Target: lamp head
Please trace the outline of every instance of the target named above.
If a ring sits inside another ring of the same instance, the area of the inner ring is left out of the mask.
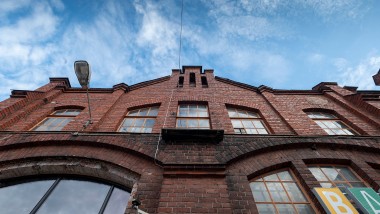
[[[81,60],[74,62],[74,67],[76,75],[80,84],[82,88],[88,88],[89,86],[90,79],[91,75],[90,67],[87,61]]]

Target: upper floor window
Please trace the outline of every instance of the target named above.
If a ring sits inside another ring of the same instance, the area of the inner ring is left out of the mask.
[[[89,180],[77,180],[62,178],[53,178],[55,179],[36,180],[3,187],[0,188],[0,204],[3,208],[0,213],[4,214],[21,213],[41,214],[60,213],[64,214],[75,213],[90,213],[113,214],[121,214],[125,213],[130,195],[130,193],[113,185],[98,182]]]
[[[324,188],[329,188],[338,187],[343,193],[347,193],[346,192],[346,187],[350,188],[355,187],[366,187],[366,185],[354,172],[350,170],[350,168],[343,166],[321,166],[318,165],[314,166],[310,166],[308,167],[314,176],[320,183],[320,185]],[[346,194],[345,194],[348,198],[350,197]]]
[[[159,106],[152,106],[154,107],[150,107],[133,110],[128,112],[124,120],[119,129],[119,132],[125,132],[144,133],[151,133],[154,125],[155,123],[155,118],[157,117]]]
[[[268,134],[267,128],[266,127],[262,119],[258,113],[253,112],[235,108],[229,107],[228,106],[227,110],[233,126],[235,134]]]
[[[334,115],[332,114],[321,112],[307,112],[308,116],[312,119],[323,129],[330,135],[355,135],[355,132],[351,129]]]
[[[209,118],[208,109],[207,105],[201,104],[180,104],[178,108],[176,126],[178,128],[200,129],[210,129],[210,125]]]
[[[315,213],[309,201],[305,195],[302,191],[297,181],[289,170],[284,170],[264,176],[261,176],[253,180],[250,185],[255,202],[257,207],[260,214],[269,214],[276,213],[280,214],[285,213],[303,213],[307,214],[311,213]]]
[[[36,126],[31,130],[35,131],[60,131],[82,111],[81,109],[62,109],[54,112],[42,121]]]

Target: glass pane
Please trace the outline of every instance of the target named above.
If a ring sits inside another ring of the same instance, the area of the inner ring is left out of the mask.
[[[295,206],[299,214],[313,214],[315,213],[312,209],[310,205],[304,204],[296,204]]]
[[[208,112],[206,111],[202,111],[198,112],[198,117],[208,117]]]
[[[296,214],[296,212],[291,204],[276,204],[276,208],[277,208],[279,213],[282,214],[294,214],[292,213]]]
[[[337,135],[346,135],[346,134],[343,130],[339,129],[336,129],[334,130]]]
[[[343,179],[334,168],[330,167],[321,167],[322,170],[331,181],[343,181]]]
[[[158,112],[158,107],[151,107],[149,112],[148,115],[149,116],[157,116]]]
[[[207,111],[207,106],[205,105],[198,105],[198,109],[201,111]]]
[[[177,127],[184,128],[182,127],[186,127],[186,120],[184,119],[177,119]]]
[[[110,186],[93,182],[72,180],[62,180],[47,199],[38,211],[37,214],[53,214],[51,213],[70,214],[76,213],[85,214],[97,214],[100,209],[109,190]]]
[[[207,119],[199,119],[199,127],[201,127],[206,128],[204,127],[209,128],[210,127],[209,122],[209,120]]]
[[[263,179],[266,181],[279,181],[279,180],[276,174],[270,174],[272,175],[265,176]]]
[[[152,128],[144,128],[143,131],[145,133],[151,133],[152,132]]]
[[[135,119],[134,127],[142,127],[144,123],[144,120],[146,119]]]
[[[229,117],[238,117],[238,115],[236,111],[234,110],[236,109],[227,109],[228,111]]]
[[[320,127],[325,129],[328,127],[321,121],[315,121]]]
[[[188,116],[188,111],[189,110],[185,109],[186,110],[180,109],[178,113],[178,116],[182,116],[183,117]]]
[[[132,110],[134,111],[130,111],[128,114],[128,116],[137,116],[138,115],[138,111],[140,110]]]
[[[296,184],[297,183],[283,183],[284,186],[288,193],[290,197],[293,202],[307,202],[307,201],[303,194],[299,188]]]
[[[247,134],[258,134],[257,130],[255,129],[247,129],[245,130]]]
[[[341,173],[346,179],[346,180],[351,181],[359,181],[359,179],[346,167],[336,167],[337,171]]]
[[[195,119],[188,119],[187,122],[188,122],[188,126],[189,128],[191,127],[195,128],[193,127],[198,127],[198,121]]]
[[[153,127],[155,122],[155,119],[146,119],[145,126],[146,127]]]
[[[17,214],[30,213],[30,212],[44,195],[54,182],[54,180],[47,180],[45,181],[39,181],[24,183],[6,187],[0,188],[0,209],[2,214]]]
[[[246,128],[254,128],[254,127],[251,121],[249,120],[242,120],[243,126]]]
[[[116,188],[115,187],[110,198],[105,209],[103,214],[124,214],[127,206],[130,195],[131,194],[123,190]]]
[[[265,129],[257,129],[258,134],[268,134],[267,130]]]
[[[244,118],[248,117],[248,116],[246,112],[247,111],[241,110],[237,110],[238,114],[238,116]]]
[[[248,113],[248,117],[253,118],[259,118],[258,114],[253,112],[246,112]]]
[[[130,118],[128,118],[124,120],[123,126],[126,127],[132,126],[134,119]]]
[[[145,109],[140,109],[139,114],[137,115],[142,116],[147,116],[149,108],[143,108]]]
[[[266,182],[269,191],[271,195],[273,200],[276,202],[289,202],[289,199],[286,194],[285,191],[280,183]]]
[[[328,181],[327,177],[326,177],[318,167],[309,167],[309,169],[317,180],[320,181]]]
[[[258,202],[271,202],[271,200],[269,196],[268,192],[263,182],[254,182],[250,183],[251,190],[255,201]]]
[[[190,108],[187,116],[190,117],[197,117],[197,109],[195,108]]]
[[[260,214],[272,214],[276,213],[276,211],[273,205],[271,204],[256,204],[258,210]]]
[[[254,124],[256,128],[264,128],[264,124],[263,126],[262,121],[258,120],[254,120],[253,123]]]
[[[242,124],[240,120],[231,120],[232,124],[234,128],[243,128]]]
[[[285,171],[281,172],[277,173],[277,174],[281,181],[293,181],[293,179],[289,172],[288,171]]]
[[[320,185],[324,188],[332,188],[335,186],[331,183],[320,183]]]

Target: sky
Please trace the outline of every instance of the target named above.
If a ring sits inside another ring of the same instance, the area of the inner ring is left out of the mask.
[[[25,90],[34,90],[49,82],[49,77],[69,77],[72,87],[80,87],[73,70],[74,60],[85,60],[89,62],[92,72],[91,87],[102,88],[110,88],[114,85],[123,82],[130,85],[172,74],[171,70],[184,65],[201,65],[205,69],[214,69],[214,75],[256,86],[264,85],[277,89],[309,89],[321,82],[336,82],[342,86],[357,86],[361,90],[380,90],[379,86],[374,85],[372,76],[378,72],[380,67],[380,1],[376,0],[233,0],[183,0],[181,63],[179,57],[182,0],[109,0],[105,1],[83,0],[0,0],[0,100],[8,99],[12,89]]]

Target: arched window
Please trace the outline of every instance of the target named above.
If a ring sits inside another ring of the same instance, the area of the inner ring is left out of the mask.
[[[309,117],[310,118],[314,120],[320,127],[330,135],[355,135],[355,132],[340,120],[334,115],[329,113],[321,112],[306,112]]]
[[[128,112],[124,120],[119,129],[119,132],[124,132],[145,133],[151,133],[153,129],[158,112],[159,106],[151,106],[153,107],[149,107],[132,110]]]
[[[260,214],[271,214],[276,213],[280,214],[289,213],[302,213],[306,214],[311,213],[315,213],[309,201],[305,195],[302,191],[297,181],[289,170],[283,170],[271,174],[258,177],[253,180],[250,184],[253,196],[257,207]]]
[[[96,214],[122,214],[125,212],[130,195],[130,193],[113,185],[87,180],[78,180],[63,178],[54,178],[56,179],[37,180],[21,183],[0,188],[0,198],[1,214],[8,214],[18,213],[43,214],[59,213],[63,214],[81,213]]]
[[[241,109],[230,107],[228,107],[227,110],[233,126],[235,134],[268,134],[268,131],[264,123],[264,122],[258,113]]]
[[[32,131],[60,131],[82,111],[81,109],[61,109],[54,112],[47,117],[33,128]]]
[[[346,188],[359,187],[367,187],[363,180],[352,171],[349,167],[343,166],[337,166],[317,165],[310,165],[308,168],[319,182],[322,187],[326,188],[330,188],[337,187],[344,193],[346,197],[350,199],[349,195],[346,192]]]

